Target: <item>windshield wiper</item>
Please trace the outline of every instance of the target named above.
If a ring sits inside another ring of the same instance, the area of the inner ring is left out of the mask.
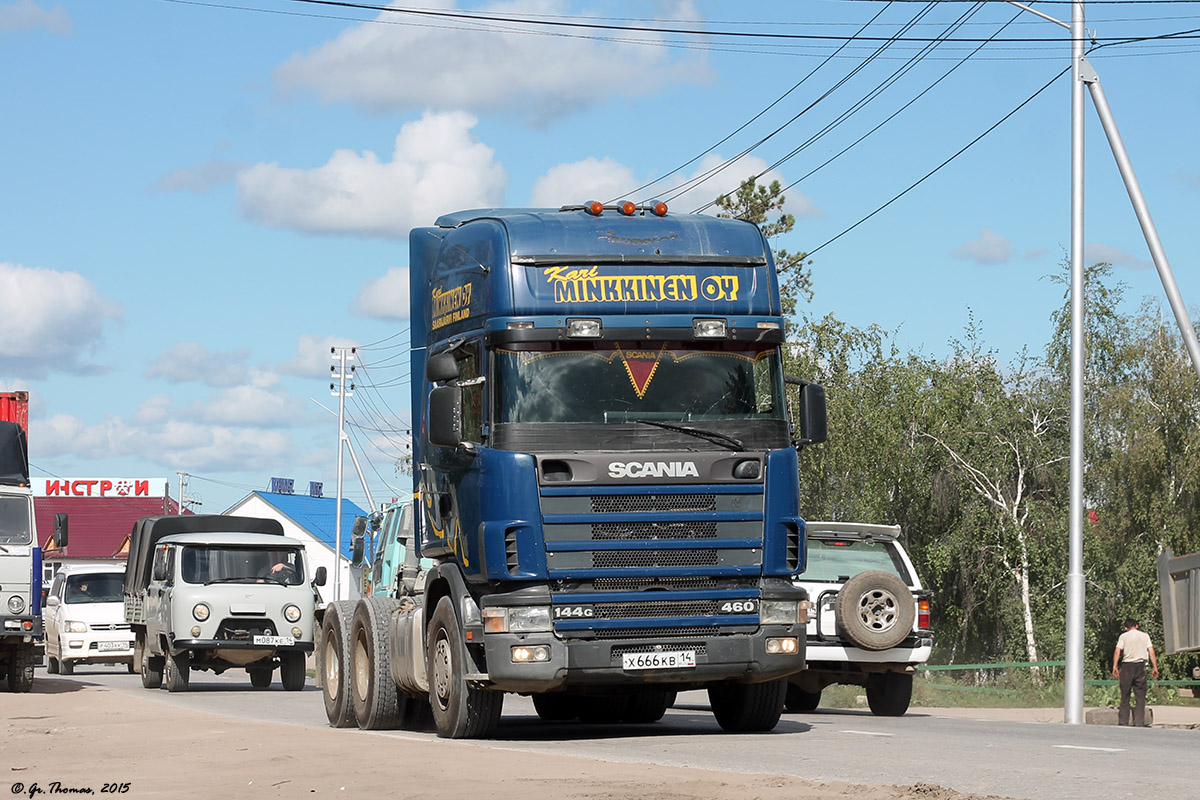
[[[219,583],[229,583],[244,582],[248,581],[252,582],[256,582],[261,579],[253,577],[242,576],[238,577],[229,577],[213,579],[205,582],[204,585],[207,586]]]
[[[745,444],[740,440],[722,433],[702,429],[691,426],[673,424],[655,420],[637,419],[633,423],[644,424],[704,439],[717,444],[723,444],[739,451],[745,451]]]

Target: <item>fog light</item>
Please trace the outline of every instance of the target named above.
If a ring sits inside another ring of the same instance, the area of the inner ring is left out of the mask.
[[[73,640],[68,642],[69,648],[82,648],[83,642],[79,640]]]
[[[537,646],[516,646],[511,649],[511,659],[513,663],[547,662],[550,658],[550,654],[549,647],[544,645]]]
[[[693,323],[694,338],[725,338],[727,334],[726,320],[722,319],[695,319]]]
[[[798,639],[794,637],[782,637],[778,638],[768,638],[766,641],[766,650],[767,654],[796,654],[799,650],[798,643]]]
[[[201,630],[200,626],[193,626],[191,629],[191,634],[194,638],[198,638],[201,634]]]
[[[293,637],[298,639],[303,637],[303,631],[298,627],[294,627],[292,630]]]
[[[600,319],[567,319],[567,336],[573,338],[598,338],[601,334],[602,325]]]

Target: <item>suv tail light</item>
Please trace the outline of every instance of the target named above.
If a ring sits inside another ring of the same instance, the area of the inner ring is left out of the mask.
[[[931,626],[931,606],[929,598],[921,598],[917,600],[917,626],[919,630],[930,630]]]

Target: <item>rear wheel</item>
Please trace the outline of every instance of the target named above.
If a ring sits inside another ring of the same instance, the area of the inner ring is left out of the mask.
[[[269,667],[248,667],[247,671],[249,675],[252,686],[257,689],[265,689],[270,687],[273,677],[273,668]]]
[[[168,692],[185,692],[189,689],[190,669],[190,655],[187,651],[177,654],[172,654],[168,651],[165,657],[165,664],[166,670],[165,675]]]
[[[873,714],[879,716],[903,716],[908,710],[911,700],[913,685],[913,674],[896,672],[886,672],[871,675],[868,680],[866,690],[868,705]]]
[[[788,684],[785,700],[785,706],[788,712],[809,712],[814,710],[818,707],[821,696],[821,690],[814,692],[807,691],[793,684]]]
[[[763,732],[771,730],[775,727],[782,713],[786,694],[787,678],[782,678],[771,681],[751,684],[727,682],[710,685],[708,692],[711,708],[720,727],[729,732]]]
[[[140,671],[141,672],[142,684],[145,688],[158,689],[162,685],[163,675],[164,660],[162,656],[152,656],[147,652],[143,652]]]
[[[489,738],[494,735],[502,713],[503,693],[490,691],[469,685],[465,679],[466,666],[463,662],[465,648],[451,599],[444,596],[438,603],[429,624],[427,635],[427,671],[430,687],[430,703],[439,735],[448,738]]]
[[[355,727],[357,722],[348,684],[349,662],[349,652],[347,647],[350,637],[350,627],[353,603],[346,601],[337,601],[326,606],[322,623],[322,689],[325,709],[330,725],[336,728]]]
[[[286,691],[301,691],[306,683],[306,660],[303,652],[293,651],[281,653],[280,676],[283,687]]]
[[[351,627],[349,672],[354,710],[360,728],[367,730],[395,729],[399,726],[408,698],[400,693],[391,678],[387,630],[389,612],[396,604],[391,599],[371,597],[362,599],[356,606]]]
[[[577,718],[579,714],[579,700],[577,696],[565,693],[552,693],[548,694],[533,694],[532,699],[535,710],[541,720],[553,722],[571,721]]]

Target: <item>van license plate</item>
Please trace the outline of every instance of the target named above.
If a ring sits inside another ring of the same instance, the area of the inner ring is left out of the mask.
[[[271,636],[255,635],[253,638],[253,644],[257,645],[274,646],[291,646],[295,644],[294,637],[288,636]]]
[[[97,643],[97,650],[101,652],[118,651],[129,650],[131,647],[130,643],[117,641],[102,641]]]
[[[622,653],[622,669],[627,671],[636,670],[693,668],[696,666],[695,650],[685,651],[661,651],[641,653]]]

